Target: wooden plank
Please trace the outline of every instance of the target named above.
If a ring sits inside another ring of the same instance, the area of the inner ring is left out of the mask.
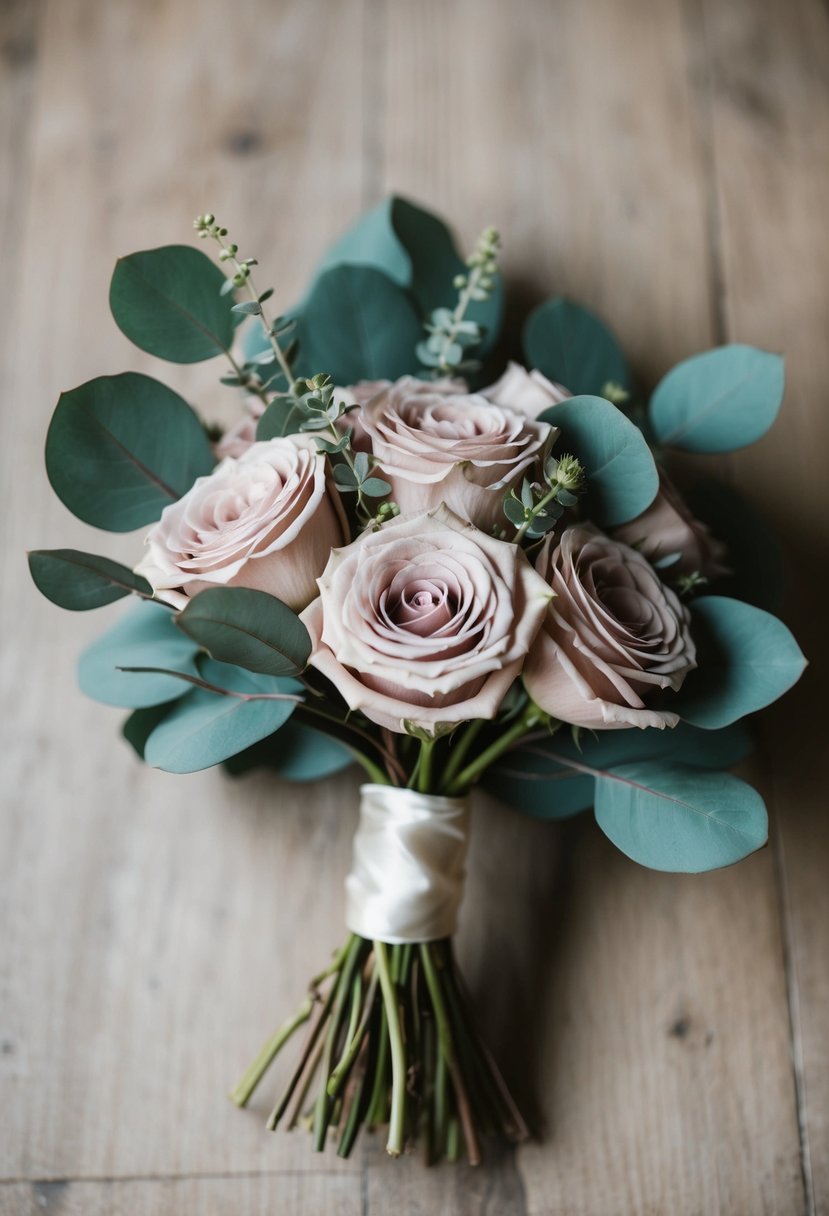
[[[282,1175],[211,1178],[81,1181],[38,1182],[0,1186],[0,1216],[166,1216],[170,1213],[197,1213],[207,1216],[271,1216],[275,1212],[286,1212],[294,1216],[318,1216],[322,1212],[335,1213],[339,1216],[361,1216],[360,1179],[320,1175]]]
[[[786,352],[788,390],[781,420],[770,435],[735,462],[737,480],[767,515],[784,544],[789,580],[785,613],[812,664],[798,690],[766,718],[764,742],[771,761],[779,861],[784,889],[790,987],[803,1142],[803,1170],[810,1212],[829,1212],[829,969],[829,820],[821,761],[825,753],[826,675],[829,665],[824,596],[829,485],[825,470],[829,425],[825,402],[829,370],[829,246],[825,227],[829,208],[829,13],[817,0],[767,6],[760,22],[754,5],[740,0],[727,6],[705,2],[706,39],[712,63],[712,128],[719,184],[728,337]]]
[[[394,1175],[405,1205],[440,1212],[497,1210],[540,1213],[798,1211],[803,1202],[774,858],[768,852],[724,874],[684,879],[646,873],[619,856],[588,822],[557,832],[490,809],[479,818],[461,947],[489,1029],[519,1089],[533,1091],[545,1128],[542,1139],[488,1173],[476,1191],[469,1179],[447,1187],[442,1174],[424,1180],[412,1163]],[[596,308],[617,330],[647,383],[681,358],[718,340],[717,217],[705,112],[697,94],[699,20],[680,3],[525,3],[521,8],[461,3],[397,3],[387,6],[383,185],[424,198],[460,220],[466,241],[488,220],[501,226],[516,313],[544,294],[562,291]],[[371,1210],[381,1210],[389,1177],[368,1164]]]
[[[169,380],[213,414],[218,367],[169,367],[133,351],[107,315],[107,286],[115,256],[131,249],[190,239],[192,214],[212,206],[260,261],[288,304],[322,248],[361,203],[361,96],[351,85],[361,70],[361,2],[226,5],[220,1],[103,5],[61,0],[48,6],[41,45],[31,175],[18,241],[21,271],[14,284],[16,330],[2,413],[4,645],[1,702],[12,710],[4,730],[3,900],[2,1122],[0,1177],[51,1178],[291,1169],[354,1176],[358,1165],[314,1157],[306,1140],[266,1134],[262,1126],[273,1082],[250,1114],[239,1114],[224,1096],[264,1037],[300,1002],[310,968],[325,961],[342,936],[342,877],[347,867],[356,798],[343,781],[315,788],[313,797],[259,778],[233,783],[215,772],[183,780],[142,769],[117,737],[119,714],[86,701],[75,688],[73,670],[78,649],[119,613],[119,606],[88,616],[62,615],[36,593],[22,565],[25,547],[77,545],[137,559],[142,538],[100,535],[72,520],[51,494],[42,465],[42,442],[57,392],[96,374],[133,366]]]

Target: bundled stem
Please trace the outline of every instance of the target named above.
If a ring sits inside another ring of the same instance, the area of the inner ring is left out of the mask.
[[[470,1165],[481,1162],[483,1137],[494,1133],[514,1143],[526,1139],[529,1133],[490,1055],[478,1035],[448,938],[413,946],[371,942],[352,933],[313,985],[297,1013],[266,1044],[230,1095],[239,1106],[245,1106],[272,1063],[302,1025],[311,1023],[287,1085],[267,1122],[270,1129],[303,1121],[313,1128],[314,1150],[323,1151],[332,1128],[337,1130],[339,1156],[349,1156],[361,1128],[387,1127],[387,1152],[396,1157],[418,1139],[426,1163],[457,1158],[462,1142]]]

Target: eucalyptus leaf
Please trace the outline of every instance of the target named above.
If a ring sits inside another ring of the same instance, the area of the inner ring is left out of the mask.
[[[204,591],[192,598],[175,620],[182,631],[207,651],[214,659],[272,676],[284,676],[296,674],[306,666],[311,650],[311,640],[305,627],[294,612],[279,600],[263,591],[241,587],[218,587]]]
[[[128,532],[156,520],[164,508],[182,496],[199,476],[210,473],[215,462],[209,440],[196,414],[178,394],[150,377],[136,373],[127,373],[100,377],[61,395],[52,418],[46,441],[46,469],[53,488],[65,506],[84,522],[114,532]]]
[[[740,344],[730,344],[687,359],[668,372],[656,388],[650,403],[650,423],[658,443],[693,452],[726,452],[754,443],[771,427],[781,406],[784,388],[784,361],[781,356]]]
[[[458,274],[469,272],[456,250],[450,232],[437,216],[398,196],[390,196],[362,215],[352,227],[327,251],[318,269],[318,276],[341,265],[369,267],[381,271],[401,287],[412,291],[420,316],[431,315],[436,309],[446,311],[458,295],[453,281]],[[483,332],[479,353],[485,355],[493,348],[499,335],[503,311],[503,286],[500,274],[496,274],[492,290],[487,299],[470,305],[465,318],[467,323],[480,326]],[[406,370],[416,371],[416,364],[411,363]]]
[[[122,735],[131,746],[139,758],[143,759],[147,740],[152,732],[161,722],[174,705],[176,701],[168,701],[157,705],[133,710],[122,726]]]
[[[31,551],[28,555],[29,568],[33,579],[41,593],[58,606],[74,611],[82,611],[104,606],[132,593],[151,598],[153,593],[150,584],[128,568],[107,558],[71,549]]]
[[[658,473],[649,447],[639,428],[608,400],[594,396],[576,396],[551,407],[540,414],[539,419],[560,428],[561,434],[556,441],[556,452],[573,453],[584,467],[587,479],[586,505],[588,517],[605,526],[617,526],[638,516],[650,506],[659,488]]]
[[[296,326],[299,354],[294,368],[295,374],[310,376],[324,369],[338,384],[351,384],[363,379],[395,379],[418,368],[415,349],[421,334],[421,321],[416,305],[408,292],[379,270],[366,266],[338,265],[320,275],[300,309]]]
[[[548,299],[531,312],[524,325],[523,346],[528,362],[550,379],[565,386],[575,395],[601,395],[605,386],[611,381],[630,391],[631,375],[625,357],[612,332],[589,310],[563,297]]]
[[[289,718],[295,707],[293,700],[245,700],[238,696],[225,696],[196,688],[183,696],[148,737],[144,751],[145,760],[151,766],[175,773],[189,773],[210,767],[249,747],[277,730]],[[202,666],[202,675],[210,682],[241,694],[255,696],[291,695],[297,688],[295,681],[254,673],[226,664],[207,660]]]
[[[289,398],[278,397],[268,405],[258,422],[256,432],[257,442],[299,433],[309,418],[308,410],[302,403],[293,401]]]
[[[173,676],[147,673],[138,674],[118,670],[127,667],[160,667],[191,675],[198,675],[195,660],[200,646],[176,629],[170,609],[151,601],[140,601],[134,605],[108,630],[83,651],[78,662],[78,681],[82,692],[98,702],[124,708],[143,708],[178,698],[188,692],[188,686]]]
[[[346,747],[326,734],[298,722],[293,718],[280,729],[277,736],[267,738],[225,761],[224,766],[229,775],[237,776],[256,768],[267,768],[288,781],[304,783],[320,780],[346,769],[354,763],[353,757]]]
[[[738,491],[723,483],[708,479],[692,486],[685,496],[694,514],[710,527],[712,534],[724,543],[727,551],[725,561],[731,572],[716,579],[716,593],[746,601],[770,612],[775,612],[781,607],[785,577],[782,549],[771,522],[750,504]]]
[[[687,722],[706,729],[716,730],[774,702],[796,683],[806,666],[806,660],[788,628],[775,616],[749,604],[722,595],[697,598],[691,605],[692,631],[698,650],[698,668],[687,676],[680,690],[664,701]]]
[[[201,361],[229,351],[233,340],[234,325],[228,301],[221,296],[222,289],[228,280],[220,269],[200,250],[185,245],[174,245],[132,254],[117,261],[110,288],[110,307],[115,320],[122,332],[141,349],[171,362],[187,364]]]
[[[765,844],[768,832],[767,813],[761,796],[752,787],[732,775],[654,762],[626,764],[596,777],[595,814],[599,826],[624,854],[643,865],[661,871],[697,873],[733,864]]]

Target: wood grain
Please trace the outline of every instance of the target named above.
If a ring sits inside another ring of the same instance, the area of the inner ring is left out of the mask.
[[[408,1216],[587,1216],[829,1213],[829,819],[814,763],[822,745],[825,612],[819,573],[826,568],[829,249],[824,225],[829,203],[829,17],[819,0],[629,0],[520,0],[248,0],[228,7],[219,0],[50,0],[0,5],[0,233],[14,305],[0,335],[3,627],[0,684],[4,704],[0,1016],[0,1213],[69,1213],[404,1213]],[[304,1139],[262,1130],[270,1090],[242,1115],[222,1095],[341,935],[342,891],[354,822],[356,779],[297,790],[257,775],[233,782],[212,772],[181,779],[142,769],[116,741],[117,714],[81,699],[72,679],[76,651],[119,611],[61,616],[26,581],[23,548],[72,543],[123,557],[128,539],[89,533],[51,495],[42,466],[42,437],[59,390],[126,365],[163,377],[216,418],[225,411],[213,367],[166,367],[132,349],[106,314],[107,283],[114,257],[131,249],[187,239],[192,215],[210,206],[263,262],[285,303],[300,289],[323,246],[361,207],[394,188],[456,218],[464,243],[491,220],[504,232],[512,343],[521,314],[545,293],[565,292],[593,307],[615,327],[646,385],[682,356],[727,339],[786,349],[790,387],[782,421],[768,440],[720,465],[780,526],[793,569],[788,614],[814,664],[796,695],[764,720],[764,750],[749,774],[773,804],[774,847],[727,872],[689,879],[650,873],[623,859],[586,818],[559,828],[527,821],[481,797],[476,805],[470,881],[459,948],[489,1038],[541,1134],[537,1142],[475,1171],[389,1162],[374,1137],[348,1163],[312,1153]]]

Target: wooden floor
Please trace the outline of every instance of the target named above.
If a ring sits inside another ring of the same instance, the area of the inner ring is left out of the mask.
[[[823,0],[171,0],[4,0],[0,6],[0,242],[5,320],[0,336],[3,567],[2,762],[4,805],[0,897],[0,1212],[7,1214],[371,1216],[692,1216],[829,1213],[829,817],[823,779],[827,764],[826,605],[829,486],[829,10]],[[64,615],[40,599],[25,574],[24,548],[66,545],[137,556],[132,538],[92,535],[49,492],[40,453],[58,391],[127,365],[162,375],[216,417],[215,368],[166,368],[132,350],[107,315],[107,282],[117,254],[189,239],[192,215],[211,208],[260,259],[287,305],[325,244],[364,206],[394,188],[453,217],[465,244],[488,221],[502,228],[514,318],[544,293],[563,292],[601,311],[649,383],[681,357],[729,339],[786,351],[789,388],[780,424],[760,445],[720,463],[783,536],[791,570],[786,617],[813,663],[797,692],[763,721],[761,755],[750,771],[772,808],[771,847],[726,873],[681,878],[645,872],[616,853],[587,817],[559,830],[479,801],[461,951],[490,1036],[517,1091],[544,1131],[539,1141],[477,1171],[389,1161],[375,1138],[346,1162],[312,1154],[305,1138],[264,1132],[268,1095],[241,1114],[223,1096],[262,1038],[299,998],[308,973],[339,940],[356,782],[335,780],[302,792],[255,776],[234,784],[215,772],[182,779],[142,769],[117,739],[118,715],[84,700],[73,686],[73,658],[108,615]]]

